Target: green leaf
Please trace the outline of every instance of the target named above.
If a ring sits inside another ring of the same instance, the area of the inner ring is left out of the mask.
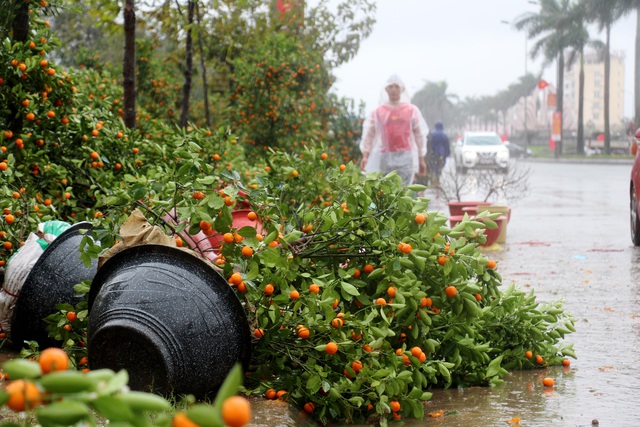
[[[408,396],[408,398],[413,399],[419,399],[422,395],[423,394],[422,390],[414,386]]]
[[[67,401],[54,402],[42,407],[36,409],[36,414],[40,422],[44,424],[65,425],[73,425],[77,423],[81,420],[87,418],[90,414],[89,409],[86,404],[76,401],[65,400]]]
[[[501,370],[501,363],[504,355],[500,355],[491,361],[488,366],[485,375],[486,378],[490,378],[495,376],[499,374]]]
[[[405,187],[408,189],[415,192],[420,192],[425,190],[428,188],[424,185],[418,184],[412,184]]]
[[[449,384],[451,381],[451,376],[449,370],[446,366],[446,365],[442,363],[438,363],[438,369],[440,373],[443,377],[446,383]]]
[[[112,422],[118,422],[132,420],[135,416],[133,412],[127,405],[123,405],[121,400],[112,396],[100,396],[93,401],[91,403],[95,410]]]
[[[131,197],[135,200],[143,199],[146,196],[147,192],[147,187],[141,184],[137,184],[131,188]]]
[[[116,396],[116,399],[120,400],[121,405],[130,407],[135,412],[153,412],[166,411],[171,409],[171,404],[161,396],[150,393],[135,391],[130,391]]]
[[[307,381],[306,383],[306,387],[311,393],[315,393],[319,390],[322,383],[322,378],[318,375],[311,375]]]
[[[356,296],[360,295],[360,293],[355,286],[354,286],[349,283],[342,281],[341,282],[341,287],[343,291],[350,295]]]
[[[222,422],[221,415],[217,413],[213,406],[201,403],[193,406],[188,410],[186,414],[189,419],[197,424],[201,427],[218,427],[222,426]],[[219,419],[219,422],[214,421]]]
[[[196,181],[201,184],[204,185],[208,186],[213,184],[217,180],[216,177],[210,175],[203,178],[198,178]]]
[[[283,237],[283,240],[288,243],[291,243],[295,241],[300,238],[303,234],[302,232],[298,230],[295,230]]]
[[[372,375],[371,374],[372,378],[381,379],[386,377],[392,372],[391,368],[385,368],[375,371]]]
[[[434,393],[428,392],[423,392],[420,398],[421,401],[427,401],[431,399],[433,394]]]
[[[111,377],[103,388],[98,393],[105,394],[109,394],[120,391],[128,384],[128,378],[129,380],[128,374],[126,370],[121,370]]]
[[[3,366],[4,372],[8,374],[12,380],[20,379],[30,379],[38,377],[42,374],[41,368],[37,362],[17,358],[19,359],[13,359],[7,362]]]
[[[196,142],[190,141],[188,143],[190,149],[197,152],[202,150],[202,147],[195,143]]]
[[[355,396],[348,399],[349,402],[357,407],[359,407],[363,405],[364,403],[364,398],[359,396]]]
[[[369,280],[375,279],[383,274],[385,270],[385,268],[376,268],[367,276]]]
[[[424,257],[417,256],[410,252],[409,257],[409,258],[418,270],[419,271],[425,270],[426,260]]]
[[[264,243],[267,244],[271,243],[273,241],[278,238],[278,231],[273,231],[266,236],[264,240]]]

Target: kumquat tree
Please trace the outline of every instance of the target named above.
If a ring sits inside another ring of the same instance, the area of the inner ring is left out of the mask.
[[[26,411],[42,425],[71,425],[107,419],[129,425],[168,425],[239,426],[249,422],[247,403],[233,399],[235,394],[286,400],[322,423],[386,423],[404,418],[422,418],[433,388],[499,385],[509,370],[542,368],[576,356],[564,337],[574,330],[574,318],[563,310],[561,301],[538,303],[535,294],[502,283],[499,265],[479,250],[491,221],[479,222],[466,218],[451,229],[444,214],[430,209],[429,199],[416,196],[424,186],[403,187],[398,175],[363,174],[355,161],[354,143],[358,138],[360,117],[349,103],[328,93],[332,69],[314,51],[287,34],[270,34],[233,60],[235,72],[228,110],[213,129],[193,124],[180,128],[140,106],[136,129],[125,128],[121,117],[122,87],[114,72],[89,68],[61,70],[51,53],[58,42],[44,17],[53,10],[45,1],[3,0],[0,10],[0,209],[0,266],[4,267],[38,223],[54,218],[68,222],[91,221],[92,231],[83,240],[82,256],[88,261],[118,244],[120,228],[135,209],[173,238],[175,244],[210,262],[211,268],[226,281],[242,304],[252,332],[251,359],[245,373],[234,367],[214,402],[195,403],[193,397],[177,396],[175,402],[147,393],[126,391],[127,371],[92,370],[85,343],[88,318],[87,302],[59,305],[59,312],[47,318],[50,336],[61,342],[64,373],[46,371],[47,352],[30,343],[21,354],[43,362],[15,359],[4,368],[12,380],[0,394],[0,402],[17,412]],[[201,232],[218,243],[197,247],[195,236]],[[250,225],[236,226],[234,217],[240,210]],[[88,294],[91,282],[76,285],[77,292]],[[16,25],[26,19],[29,24],[24,32]],[[169,89],[161,93],[162,100],[172,97]],[[144,68],[145,75],[162,75]]]

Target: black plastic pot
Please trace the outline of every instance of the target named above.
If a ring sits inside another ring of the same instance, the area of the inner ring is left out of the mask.
[[[101,267],[93,281],[89,296],[88,356],[91,369],[109,368],[117,371],[125,368],[129,375],[129,385],[131,389],[166,395],[175,394],[192,394],[198,397],[214,395],[233,366],[239,362],[246,368],[250,360],[251,344],[249,324],[240,301],[224,278],[205,261],[180,249],[158,245],[140,245],[123,250],[111,258]]]
[[[38,260],[27,277],[17,299],[11,322],[11,340],[14,346],[19,348],[24,346],[24,341],[37,341],[41,349],[54,346],[59,347],[61,343],[49,337],[43,319],[48,316],[57,312],[56,304],[69,303],[74,305],[82,299],[74,290],[74,286],[84,280],[90,280],[95,276],[97,269],[97,259],[92,259],[91,264],[87,267],[80,258],[79,247],[85,233],[90,231],[92,227],[89,222],[81,222],[73,225],[62,233],[47,247]]]

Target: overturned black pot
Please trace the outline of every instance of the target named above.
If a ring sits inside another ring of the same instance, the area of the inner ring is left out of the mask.
[[[180,394],[192,394],[198,397],[212,395],[217,391],[231,369],[238,361],[246,368],[250,360],[251,344],[249,324],[240,301],[223,277],[203,260],[180,249],[159,245],[140,245],[123,250],[112,257],[100,268],[93,281],[89,296],[88,354],[91,369],[128,370],[130,389],[153,392],[161,395]]]
[[[84,235],[91,230],[92,226],[89,222],[81,222],[71,226],[56,238],[44,251],[28,275],[18,296],[12,317],[11,326],[11,340],[14,346],[18,348],[24,346],[24,341],[37,341],[41,349],[54,346],[60,347],[61,343],[49,337],[43,319],[48,316],[57,312],[56,304],[69,303],[73,305],[81,301],[82,297],[73,290],[74,286],[84,280],[90,280],[95,276],[97,269],[97,259],[92,259],[90,266],[86,266],[80,257],[79,247]]]

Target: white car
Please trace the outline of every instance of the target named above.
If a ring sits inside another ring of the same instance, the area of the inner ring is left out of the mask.
[[[502,141],[499,135],[494,132],[465,132],[459,140],[455,142],[454,153],[454,157],[457,171],[464,173],[469,169],[496,169],[503,172],[508,172],[510,154],[508,148]]]

